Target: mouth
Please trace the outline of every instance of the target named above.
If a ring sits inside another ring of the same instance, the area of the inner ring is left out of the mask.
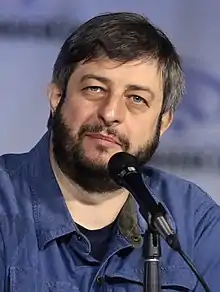
[[[111,143],[116,144],[120,146],[121,146],[121,144],[115,137],[108,135],[106,135],[98,133],[88,133],[87,136],[91,137],[91,138],[103,140]]]

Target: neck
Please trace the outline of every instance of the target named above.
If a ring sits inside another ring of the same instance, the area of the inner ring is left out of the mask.
[[[58,184],[64,197],[66,204],[71,215],[74,221],[84,227],[91,230],[95,229],[99,229],[112,223],[117,217],[119,213],[126,201],[128,197],[128,193],[125,189],[121,189],[115,192],[102,194],[96,193],[89,193],[84,190],[78,185],[73,181],[66,176],[61,170],[56,162],[53,153],[51,146],[50,153],[50,157],[52,168]]]

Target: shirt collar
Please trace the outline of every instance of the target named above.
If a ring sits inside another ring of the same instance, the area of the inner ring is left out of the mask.
[[[40,249],[44,248],[46,244],[55,239],[73,232],[77,232],[77,228],[66,205],[65,201],[55,177],[52,170],[49,154],[50,140],[50,132],[49,130],[29,153],[29,173],[31,181],[32,201],[34,218],[36,227],[36,232],[38,241],[38,245]],[[142,239],[143,235],[147,229],[147,224],[146,222],[140,213],[137,204],[131,194],[121,211],[118,218],[119,230],[134,247],[139,247],[142,243]],[[161,202],[167,213],[167,218],[175,231],[176,229],[175,223],[169,210],[162,201],[162,199],[155,196],[157,192],[157,185],[150,175],[148,176],[145,170],[143,177],[144,183],[153,190],[152,192],[155,198],[156,202]]]
[[[49,154],[50,140],[50,134],[49,130],[32,150],[31,149],[29,160],[29,171],[31,180],[32,202],[34,217],[39,248],[41,249],[49,242],[57,238],[75,231],[77,229],[67,207],[63,196],[52,170]]]
[[[148,228],[147,222],[141,214],[139,210],[139,206],[138,205],[132,196],[130,195],[119,216],[119,228],[128,241],[135,247],[137,247],[141,246],[143,242],[143,238],[144,234]],[[155,193],[152,193],[153,197],[158,204],[160,202],[164,208],[166,212],[166,217],[170,225],[175,232],[176,232],[176,227],[175,222],[171,214],[171,213],[165,204],[155,196]]]

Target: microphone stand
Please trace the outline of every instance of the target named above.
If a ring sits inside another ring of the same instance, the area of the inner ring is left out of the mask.
[[[143,291],[146,292],[161,292],[160,269],[160,262],[161,252],[160,237],[156,229],[155,228],[154,229],[152,215],[151,217],[149,213],[148,216],[148,230],[146,230],[144,237],[143,249],[144,263],[144,282]]]

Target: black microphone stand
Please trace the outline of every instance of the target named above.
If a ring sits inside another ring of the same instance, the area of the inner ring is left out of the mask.
[[[160,237],[156,229],[155,228],[154,229],[152,216],[148,213],[148,228],[145,233],[144,238],[143,248],[144,264],[144,282],[143,291],[146,292],[161,292],[160,270],[160,262],[161,252]]]

